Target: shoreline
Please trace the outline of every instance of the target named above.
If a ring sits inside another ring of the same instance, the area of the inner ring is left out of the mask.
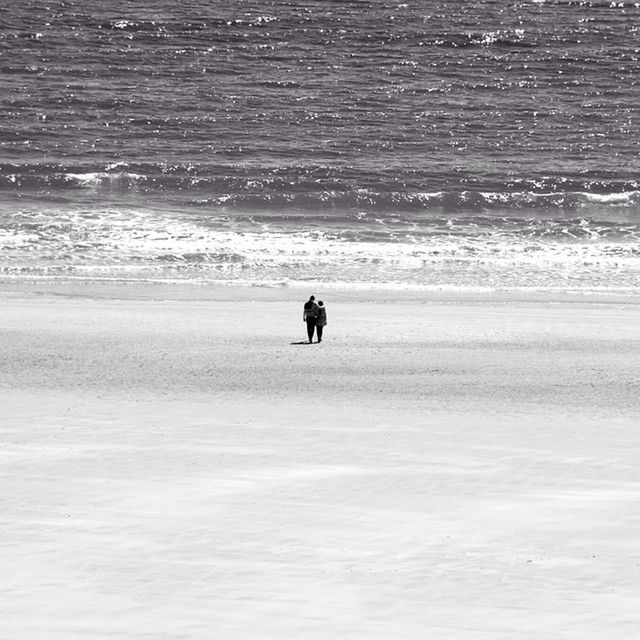
[[[442,288],[398,285],[394,286],[383,283],[341,283],[309,282],[291,283],[207,282],[148,280],[129,280],[125,279],[105,280],[55,278],[50,280],[24,278],[0,279],[0,296],[42,296],[134,300],[176,300],[205,301],[250,299],[280,301],[306,300],[310,294],[336,301],[398,302],[489,303],[537,303],[640,304],[640,291],[622,290],[543,290],[536,288],[512,289]]]

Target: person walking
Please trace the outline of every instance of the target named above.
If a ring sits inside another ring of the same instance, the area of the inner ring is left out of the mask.
[[[316,327],[318,342],[322,342],[323,329],[327,324],[327,318],[326,309],[324,305],[323,301],[318,301],[318,313],[316,323]]]
[[[311,344],[313,342],[313,338],[316,327],[319,309],[318,305],[315,302],[315,296],[312,295],[304,305],[303,312],[303,320],[307,325],[308,342]]]

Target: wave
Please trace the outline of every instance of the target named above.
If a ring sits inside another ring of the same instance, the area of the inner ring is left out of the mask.
[[[88,277],[134,279],[142,277],[154,280],[173,277],[188,281],[295,281],[306,279],[360,283],[399,283],[434,286],[547,287],[624,287],[637,290],[640,286],[640,223],[574,216],[497,215],[481,213],[428,216],[418,213],[343,212],[335,215],[307,215],[303,212],[228,214],[199,209],[167,210],[153,207],[12,205],[0,205],[0,246],[3,252],[0,277]]]
[[[365,190],[357,190],[348,192],[327,191],[311,193],[285,194],[229,194],[190,201],[193,206],[220,207],[256,210],[263,209],[328,211],[333,210],[356,210],[389,212],[398,211],[418,211],[444,213],[469,212],[498,212],[511,211],[572,212],[606,208],[618,210],[624,209],[640,213],[640,194],[638,190],[609,194],[595,194],[583,192],[544,193],[526,192],[482,192],[471,190],[443,192],[394,192],[382,193]]]
[[[484,181],[465,176],[455,177],[408,172],[395,174],[387,169],[377,174],[361,174],[354,168],[311,167],[249,168],[239,166],[181,165],[114,162],[99,166],[85,166],[0,164],[0,193],[56,197],[69,192],[90,197],[130,196],[142,195],[190,208],[221,208],[227,210],[333,212],[337,211],[356,212],[503,212],[508,211],[570,212],[608,211],[631,214],[640,213],[640,181],[587,174],[580,176],[540,176],[528,178],[488,178]]]
[[[294,282],[304,280],[335,282],[420,286],[507,289],[529,288],[588,289],[599,287],[604,289],[621,288],[637,292],[640,285],[640,251],[635,243],[536,241],[514,235],[497,240],[487,237],[435,236],[424,242],[367,242],[349,241],[331,234],[274,232],[234,233],[216,231],[205,234],[201,228],[167,224],[163,233],[156,227],[140,229],[136,230],[109,225],[56,227],[55,234],[35,233],[1,237],[5,256],[0,268],[0,278],[41,277],[162,280],[169,278],[191,282]]]
[[[491,31],[469,32],[445,33],[420,39],[419,46],[436,46],[448,48],[458,48],[491,47],[491,46],[509,48],[532,48],[538,45],[537,43],[528,39],[523,29],[516,29],[512,30],[501,30]]]
[[[134,20],[123,18],[119,18],[100,23],[96,26],[102,30],[106,30],[147,33],[164,33],[181,34],[205,31],[212,28],[249,28],[264,27],[277,20],[276,16],[264,15],[246,16],[240,18],[210,18],[205,21],[185,22],[173,22],[150,20]]]
[[[612,9],[636,9],[640,8],[640,3],[636,0],[532,0],[534,4],[546,4],[558,6],[571,6],[595,8]]]
[[[374,188],[363,188],[338,179],[323,180],[309,176],[290,176],[276,175],[248,176],[240,174],[206,175],[196,172],[177,172],[169,170],[152,174],[139,172],[115,164],[105,171],[55,171],[45,174],[19,169],[0,172],[0,191],[19,191],[23,196],[31,192],[53,196],[70,191],[98,197],[142,194],[170,200],[173,204],[189,207],[247,211],[297,210],[311,212],[351,211],[382,212],[406,211],[427,213],[528,211],[551,212],[608,211],[631,214],[640,213],[640,190],[634,181],[609,185],[609,191],[600,184],[576,184],[576,190],[558,188],[554,190],[539,190],[553,185],[539,184],[537,189],[529,180],[529,185],[509,183],[486,190],[481,187],[467,188],[456,185],[448,189],[429,191],[407,190],[386,190],[384,185]],[[320,188],[327,182],[332,188]]]

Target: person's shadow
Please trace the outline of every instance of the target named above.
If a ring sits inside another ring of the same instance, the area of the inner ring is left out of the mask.
[[[311,344],[307,341],[298,341],[300,342],[295,342],[289,343],[292,345],[306,345]]]

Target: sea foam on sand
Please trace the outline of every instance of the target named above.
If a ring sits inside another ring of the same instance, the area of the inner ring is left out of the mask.
[[[329,322],[322,345],[291,344],[305,339],[301,308],[305,292],[225,288],[183,296],[186,289],[123,288],[4,290],[0,329],[1,456],[2,506],[0,518],[0,638],[92,638],[488,638],[632,638],[639,627],[639,465],[640,307],[634,302],[429,299],[334,291],[325,296]]]

